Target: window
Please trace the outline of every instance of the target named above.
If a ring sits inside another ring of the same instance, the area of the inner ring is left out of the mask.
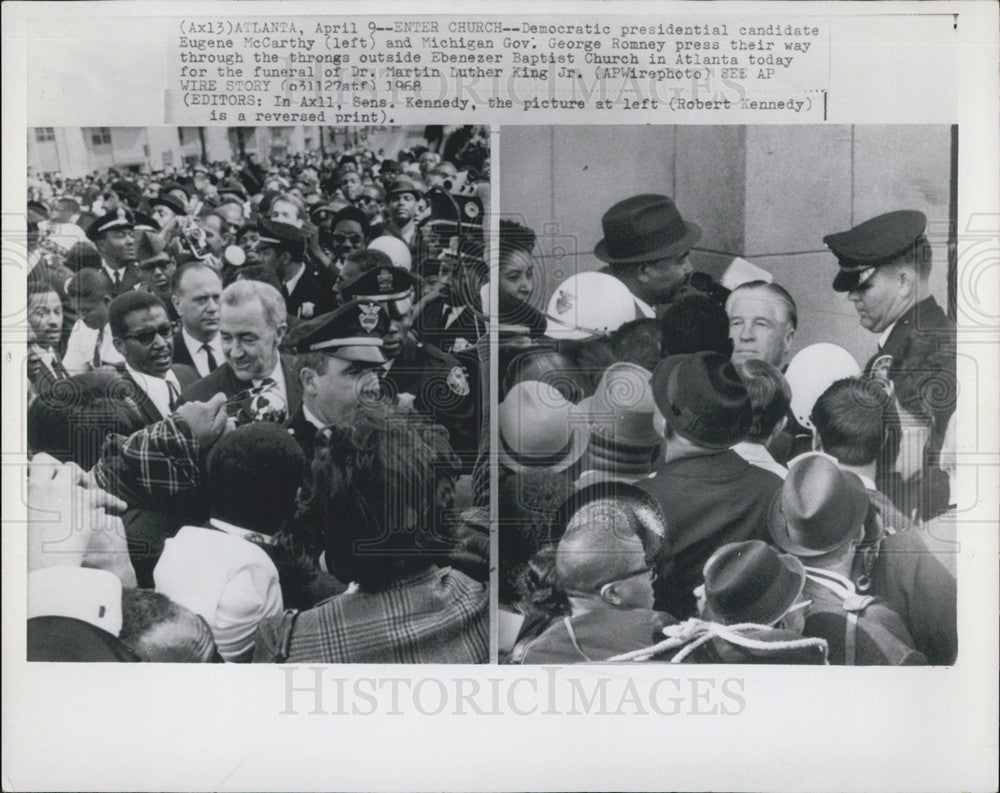
[[[99,128],[93,128],[91,134],[92,144],[96,146],[107,145],[111,145],[111,137],[110,128],[104,127]]]
[[[35,136],[36,142],[42,143],[43,142],[50,142],[54,141],[54,128],[50,127],[44,127],[40,128],[35,128]]]

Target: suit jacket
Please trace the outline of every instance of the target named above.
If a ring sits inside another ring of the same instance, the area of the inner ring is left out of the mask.
[[[680,620],[695,615],[695,599],[691,591],[703,581],[702,568],[713,552],[726,543],[757,539],[766,541],[770,539],[766,524],[771,501],[784,482],[776,474],[747,462],[730,449],[719,453],[678,459],[661,464],[652,478],[642,480],[636,484],[657,500],[665,516],[671,548],[659,562],[660,577],[654,584],[657,610],[666,611]]]
[[[174,364],[182,364],[194,368],[197,374],[197,368],[189,350],[183,339],[182,329],[178,329],[174,334],[173,349],[173,360]],[[217,368],[226,362],[220,354],[216,358]]]
[[[133,261],[124,267],[124,272],[120,284],[116,287],[112,281],[112,297],[116,297],[125,292],[134,289],[143,283],[142,275],[137,266]],[[102,271],[106,272],[102,266]]]
[[[226,362],[208,375],[198,380],[182,391],[180,403],[195,401],[206,401],[221,391],[229,399],[248,389],[250,384],[237,378],[228,362]],[[291,357],[281,354],[280,359],[286,387],[289,415],[296,413],[302,405],[302,392],[301,383]]]
[[[301,405],[284,425],[288,432],[298,442],[308,462],[313,459],[315,436],[317,429],[305,416]]]
[[[335,280],[327,271],[307,264],[305,269],[291,294],[286,296],[286,310],[289,315],[306,319],[333,311],[336,307],[336,296],[333,290]],[[311,311],[305,304],[312,303]]]
[[[137,404],[145,426],[161,420],[165,418],[148,395],[135,380],[124,366],[117,367],[119,375],[128,385],[127,394],[132,397]],[[178,380],[182,392],[198,380],[198,372],[192,367],[181,364],[173,364],[171,368]]]

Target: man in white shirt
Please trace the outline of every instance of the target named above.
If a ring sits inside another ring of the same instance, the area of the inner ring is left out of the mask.
[[[222,290],[222,285],[218,275],[213,269],[197,260],[180,265],[173,277],[172,303],[180,318],[181,327],[174,336],[174,362],[193,366],[201,377],[205,377],[225,362],[219,331],[219,307]]]
[[[64,366],[72,373],[98,370],[103,366],[123,364],[125,360],[114,346],[113,337],[108,321],[108,311],[111,301],[111,284],[104,271],[87,268],[81,270],[69,280],[66,293],[75,304],[78,318],[71,331],[63,361]]]
[[[166,309],[156,296],[143,291],[132,290],[114,299],[108,309],[110,327],[114,338],[114,346],[124,358],[123,378],[134,386],[133,396],[147,425],[160,420],[172,413],[178,402],[181,391],[197,379],[197,373],[190,367],[172,364],[174,326],[170,323]]]

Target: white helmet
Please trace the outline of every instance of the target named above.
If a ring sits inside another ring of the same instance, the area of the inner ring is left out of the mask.
[[[376,238],[369,243],[367,247],[368,250],[376,250],[385,253],[392,261],[393,265],[407,270],[411,270],[411,254],[405,242],[399,238],[389,235],[383,235]]]
[[[785,375],[791,391],[791,411],[797,422],[802,426],[810,430],[815,429],[809,417],[817,400],[835,381],[845,378],[859,376],[861,369],[850,353],[840,346],[829,343],[819,343],[805,347],[793,357],[788,366]]]
[[[637,304],[632,294],[623,282],[611,275],[595,271],[588,271],[570,277],[557,287],[549,302],[546,313],[547,323],[545,335],[551,338],[582,340],[598,338],[616,330],[627,322],[637,318]]]

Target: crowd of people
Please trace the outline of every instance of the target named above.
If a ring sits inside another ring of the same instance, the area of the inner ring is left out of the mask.
[[[488,269],[483,223],[489,204],[488,136],[481,127],[427,128],[424,143],[390,156],[361,144],[257,161],[250,156],[135,174],[107,170],[77,179],[51,174],[28,180],[27,440],[31,461],[29,480],[28,660],[231,662],[482,663],[489,659],[489,540],[483,397],[484,290]]]
[[[762,268],[737,258],[719,280],[694,270],[690,256],[702,233],[666,195],[643,194],[616,203],[602,217],[603,237],[593,253],[606,264],[599,271],[578,273],[557,286],[542,311],[533,231],[501,220],[499,263],[499,586],[498,633],[502,660],[509,663],[670,662],[870,665],[952,664],[957,656],[954,528],[949,522],[956,391],[954,325],[927,288],[933,259],[922,212],[892,211],[822,238],[838,262],[830,268],[830,293],[845,293],[878,350],[862,368],[833,338],[791,354],[797,329],[811,317],[800,315],[793,295]]]

